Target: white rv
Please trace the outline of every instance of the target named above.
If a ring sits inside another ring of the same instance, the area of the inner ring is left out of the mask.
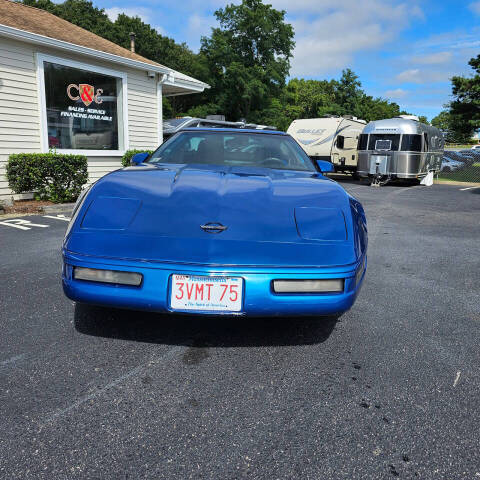
[[[358,143],[358,139],[366,124],[365,120],[360,120],[352,116],[326,116],[321,118],[307,119],[299,119],[292,122],[287,131],[301,146],[310,157],[315,160],[319,159],[329,161],[333,163],[337,171],[356,171],[358,159],[357,147]]]

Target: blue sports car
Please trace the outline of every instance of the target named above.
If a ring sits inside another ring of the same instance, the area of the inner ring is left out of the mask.
[[[191,128],[183,130],[161,145],[152,155],[138,154],[132,159],[132,166],[110,173],[91,186],[78,200],[63,245],[63,285],[65,293],[71,300],[99,305],[162,312],[267,316],[272,315],[321,315],[340,314],[352,306],[359,292],[366,270],[367,235],[366,218],[361,204],[336,183],[323,176],[322,172],[332,171],[332,164],[324,161],[313,162],[290,136],[281,132],[255,130]]]

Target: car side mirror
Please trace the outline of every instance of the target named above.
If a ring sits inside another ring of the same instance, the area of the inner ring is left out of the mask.
[[[323,160],[316,160],[316,163],[321,173],[327,173],[334,172],[335,170],[334,166],[331,162]]]
[[[137,153],[131,157],[131,164],[133,165],[137,165],[141,164],[149,157],[149,153],[145,152],[140,152],[142,153]]]

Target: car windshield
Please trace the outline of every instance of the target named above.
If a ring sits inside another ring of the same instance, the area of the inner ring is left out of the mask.
[[[268,134],[264,133],[205,131],[200,130],[196,132],[181,132],[164,143],[151,157],[148,162],[152,164],[211,164],[225,166],[237,166],[260,167],[289,170],[316,171],[313,163],[297,143],[290,136]]]

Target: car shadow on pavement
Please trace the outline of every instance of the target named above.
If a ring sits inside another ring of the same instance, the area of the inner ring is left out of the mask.
[[[339,316],[317,317],[286,317],[264,318],[176,315],[169,315],[135,311],[104,308],[81,304],[75,304],[74,323],[77,331],[86,335],[150,343],[204,347],[235,347],[305,345],[321,343],[328,339],[338,320]]]

